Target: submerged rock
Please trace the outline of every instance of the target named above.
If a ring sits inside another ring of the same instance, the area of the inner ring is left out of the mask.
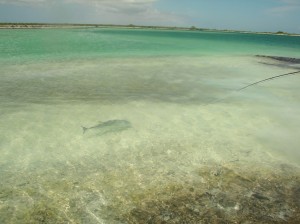
[[[260,55],[256,55],[256,57],[263,59],[266,59],[262,61],[259,62],[262,64],[275,66],[285,68],[289,68],[300,69],[300,58],[287,57],[273,56]]]
[[[275,60],[282,62],[285,62],[295,64],[300,64],[300,59],[298,58],[287,57],[273,56],[260,55],[256,55],[256,57],[267,58]]]
[[[258,57],[267,58],[275,60],[282,62],[285,62],[295,64],[300,64],[300,59],[298,58],[287,57],[273,56],[259,55],[255,55]]]

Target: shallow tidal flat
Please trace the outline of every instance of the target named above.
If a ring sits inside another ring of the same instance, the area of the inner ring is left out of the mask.
[[[300,121],[299,116],[300,108],[299,75],[288,76],[250,87],[241,91],[236,90],[252,83],[269,77],[299,70],[298,65],[270,58],[251,55],[169,55],[118,57],[69,58],[61,60],[49,60],[9,61],[3,59],[0,81],[0,178],[0,223],[297,223],[300,219],[300,158],[299,145]]]

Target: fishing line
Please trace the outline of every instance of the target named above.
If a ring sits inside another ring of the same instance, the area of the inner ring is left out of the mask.
[[[206,105],[211,104],[222,101],[243,90],[250,87],[266,81],[272,80],[278,78],[290,75],[294,75],[298,73],[300,73],[300,69],[299,71],[291,72],[283,74],[270,77],[256,82],[250,84],[239,89],[235,90],[232,92],[223,97],[212,101],[206,104]]]
[[[257,84],[260,83],[270,80],[285,76],[292,75],[299,73],[300,73],[300,71],[295,71],[297,72],[292,72],[279,75],[275,76],[262,80],[255,82],[244,87],[237,90],[235,91],[240,91],[249,87]]]

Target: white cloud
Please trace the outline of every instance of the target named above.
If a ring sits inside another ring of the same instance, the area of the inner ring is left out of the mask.
[[[100,23],[128,24],[130,23],[140,25],[138,24],[149,25],[185,25],[186,19],[182,16],[176,15],[175,13],[165,12],[159,10],[155,7],[155,3],[161,0],[0,0],[0,3],[9,4],[15,4],[25,6],[46,8],[50,6],[52,7],[56,5],[56,8],[68,8],[69,5],[71,11],[71,6],[75,4],[85,6],[90,8],[90,12],[85,15],[82,15],[82,17],[89,18],[93,18],[89,21],[96,21]],[[81,18],[78,17],[79,23]],[[69,14],[73,12],[70,11]]]
[[[119,23],[126,24],[133,23],[131,24],[158,25],[168,25],[183,24],[184,18],[172,13],[167,12],[163,12],[157,9],[153,5],[153,1],[133,1],[125,0],[123,1],[118,1],[118,4],[115,4],[116,1],[111,2],[107,3],[104,1],[99,2],[95,5],[99,16],[107,19],[107,22],[112,21],[112,23]]]
[[[0,0],[0,3],[10,4],[29,5],[34,5],[42,3],[44,4],[61,3],[67,3],[71,4],[73,3],[88,4],[105,7],[113,9],[124,8],[143,8],[151,5],[158,0]]]
[[[299,5],[300,5],[300,4],[299,0],[279,0],[282,2],[286,4]]]
[[[295,11],[300,10],[300,1],[298,0],[280,0],[276,1],[281,3],[281,6],[274,7],[268,10],[268,12],[272,14],[283,15],[287,13]]]
[[[110,23],[127,24],[131,23],[133,24],[158,25],[183,24],[184,18],[174,14],[166,12],[163,12],[154,7],[154,3],[160,0],[64,0],[70,3],[91,4],[96,10],[98,15],[97,17],[106,23]]]
[[[42,3],[46,2],[46,0],[0,0],[0,3],[11,4],[31,4]]]
[[[29,5],[34,5],[42,3],[44,4],[59,3],[70,3],[91,4],[93,5],[105,7],[110,9],[129,8],[136,8],[136,9],[140,8],[144,8],[159,0],[0,0],[0,3],[10,4]]]
[[[118,13],[137,13],[147,11],[148,9],[153,7],[153,3],[157,0],[107,0],[85,0],[87,1],[79,0],[69,0],[67,1],[73,2],[75,1],[79,3],[87,3],[92,4],[100,9]]]

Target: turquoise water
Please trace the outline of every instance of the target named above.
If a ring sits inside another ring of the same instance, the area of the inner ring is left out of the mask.
[[[228,33],[208,32],[182,31],[125,30],[109,29],[70,29],[52,30],[48,29],[40,30],[28,30],[2,30],[0,40],[1,58],[14,57],[25,60],[50,59],[56,60],[58,58],[67,59],[94,57],[112,57],[145,56],[152,56],[193,55],[197,56],[210,55],[244,55],[263,54],[293,57],[299,57],[300,37],[296,36],[263,35],[251,34]]]
[[[10,30],[2,29],[0,36],[0,223],[221,223],[297,223],[300,219],[300,155],[299,150],[300,114],[300,76],[296,74],[256,85],[241,91],[237,90],[251,83],[273,76],[300,70],[300,65],[257,56],[262,55],[291,57],[300,58],[300,37],[288,36],[207,32],[111,29],[36,29]]]

